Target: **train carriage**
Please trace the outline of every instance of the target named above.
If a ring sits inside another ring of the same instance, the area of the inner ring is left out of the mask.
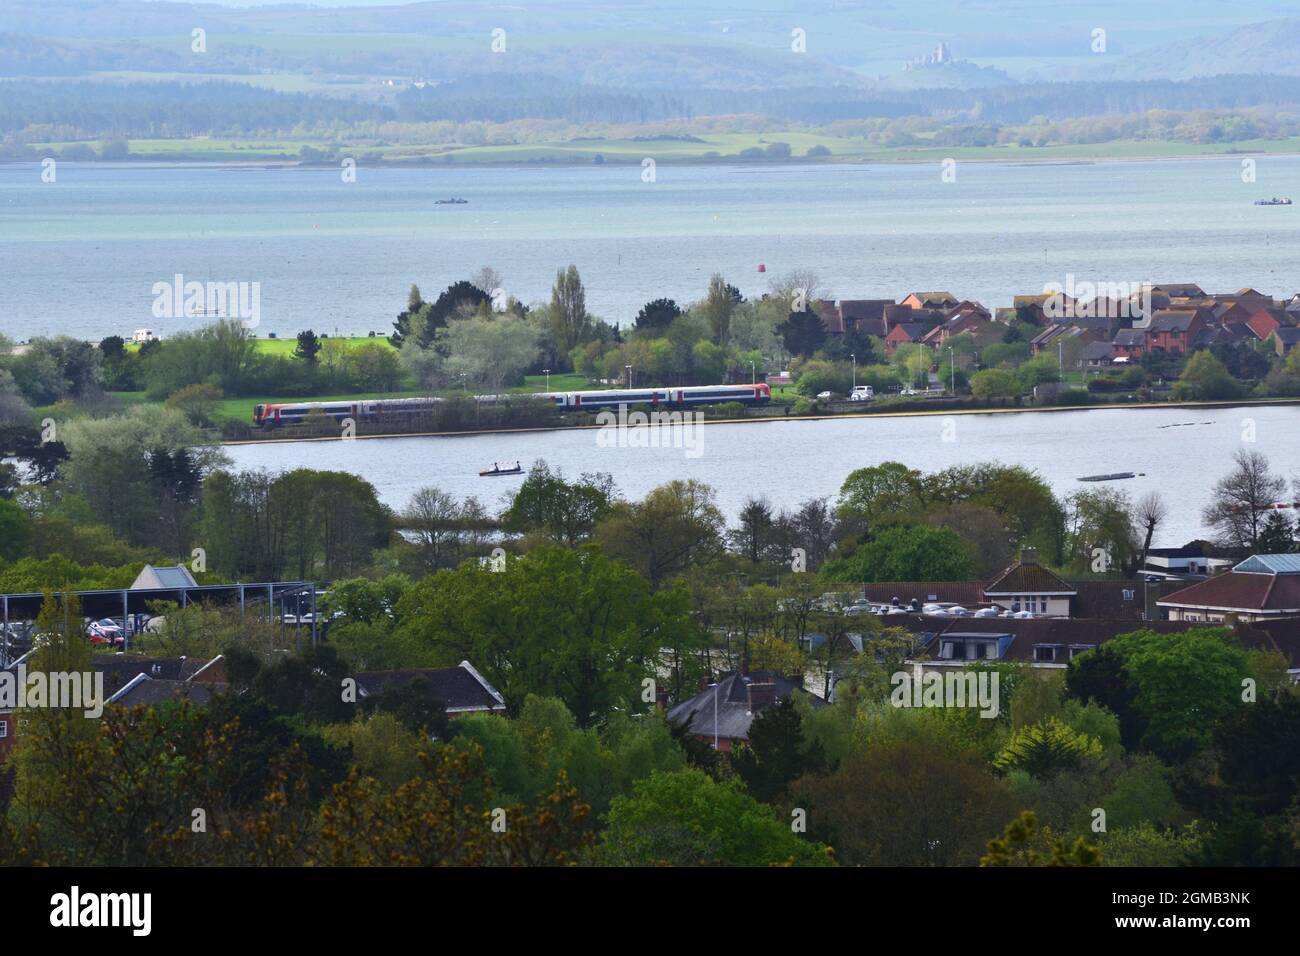
[[[560,411],[598,410],[633,405],[648,405],[654,408],[682,409],[706,404],[735,403],[746,405],[763,405],[771,401],[770,387],[764,383],[744,385],[687,386],[675,388],[618,389],[542,393],[535,395],[480,395],[473,398],[479,404],[490,404],[530,397],[539,398],[550,402]],[[379,423],[389,419],[395,423],[432,411],[443,399],[431,397],[346,402],[313,402],[257,404],[253,410],[254,424],[260,428],[273,428],[301,424],[316,410],[340,423],[349,419],[357,423]]]

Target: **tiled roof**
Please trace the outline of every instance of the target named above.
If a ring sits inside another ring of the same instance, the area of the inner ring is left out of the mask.
[[[1162,283],[1153,286],[1153,290],[1162,292],[1171,297],[1203,297],[1205,294],[1199,285],[1192,283],[1178,283],[1166,284]]]
[[[213,684],[153,678],[146,674],[139,674],[133,680],[110,697],[109,702],[125,707],[150,706],[170,701],[186,699],[199,706],[206,706],[216,694],[225,692],[227,684]]]
[[[1238,572],[1234,570],[1210,578],[1174,592],[1156,602],[1163,607],[1183,607],[1278,613],[1294,612],[1300,614],[1300,575]]]
[[[1140,329],[1130,329],[1118,329],[1113,341],[1114,345],[1125,346],[1142,345],[1145,341],[1145,331]]]
[[[1195,310],[1164,310],[1155,312],[1149,327],[1153,331],[1162,331],[1173,330],[1186,331],[1197,316]]]
[[[451,668],[431,668],[357,673],[357,684],[363,698],[377,696],[387,691],[402,688],[418,680],[426,684],[430,697],[444,705],[448,712],[475,711],[499,711],[505,709],[504,698],[465,660],[459,666]]]
[[[1022,562],[1008,568],[984,589],[986,595],[1010,595],[1050,593],[1075,594],[1077,589],[1040,564]]]
[[[105,693],[111,696],[141,674],[156,680],[171,681],[187,681],[211,662],[207,658],[195,657],[152,658],[121,654],[94,654],[91,660],[92,669],[103,673]]]

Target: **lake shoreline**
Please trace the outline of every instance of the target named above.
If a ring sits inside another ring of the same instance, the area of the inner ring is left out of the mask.
[[[1247,157],[1300,157],[1300,148],[1276,152],[1249,149],[1171,155],[1158,153],[1127,155],[1032,157],[952,156],[958,164],[1023,166],[1028,167],[1179,162],[1225,161]],[[148,156],[137,159],[112,159],[59,160],[71,164],[111,168],[315,171],[337,172],[338,163],[284,159],[185,159],[169,160]],[[915,166],[942,163],[947,157],[936,152],[935,156],[891,158],[887,156],[830,158],[795,157],[785,160],[747,160],[737,156],[711,159],[662,157],[655,160],[657,165],[679,168],[699,168],[740,166],[748,168],[785,168],[801,166]],[[599,165],[588,159],[520,160],[417,161],[365,158],[363,165],[370,169],[442,171],[476,169],[568,169],[610,166],[639,168],[643,161],[608,157]],[[40,165],[37,159],[0,159],[0,166]]]
[[[778,415],[758,417],[712,419],[697,423],[702,425],[747,424],[778,422],[842,420],[846,419],[931,417],[1031,413],[1050,413],[1123,409],[1221,408],[1292,406],[1300,405],[1300,397],[1285,398],[1221,400],[1059,406],[976,408],[838,413],[814,415]],[[355,435],[350,438],[331,436],[295,437],[228,440],[218,443],[224,447],[347,441],[369,439],[469,437],[490,435],[597,430],[607,427],[599,424],[559,424],[551,426],[484,428],[463,431],[407,432]]]

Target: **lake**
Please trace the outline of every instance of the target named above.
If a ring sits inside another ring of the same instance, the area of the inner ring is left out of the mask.
[[[1120,487],[1135,497],[1157,489],[1169,507],[1169,518],[1156,537],[1158,546],[1176,546],[1209,533],[1200,516],[1211,495],[1213,484],[1232,468],[1232,457],[1240,448],[1263,451],[1277,472],[1300,478],[1300,405],[1224,408],[1128,408],[1051,412],[874,417],[711,424],[695,430],[699,444],[671,440],[675,426],[661,426],[659,447],[610,447],[595,429],[445,437],[372,439],[239,445],[226,449],[237,468],[283,470],[295,467],[348,470],[372,482],[385,502],[400,509],[417,489],[433,485],[461,499],[472,495],[494,509],[521,477],[479,478],[478,471],[494,463],[520,460],[526,468],[541,459],[573,478],[583,472],[609,472],[625,497],[638,498],[657,485],[676,478],[694,478],[714,486],[720,506],[732,521],[747,497],[767,497],[775,506],[790,508],[811,497],[834,496],[851,470],[892,460],[928,472],[956,465],[990,461],[1022,465],[1040,474],[1059,496],[1100,487]],[[1078,477],[1128,471],[1145,473],[1140,477],[1105,485],[1078,482]]]
[[[414,281],[428,297],[489,263],[501,274],[506,290],[525,302],[546,301],[557,269],[575,263],[584,277],[589,310],[610,320],[628,323],[647,300],[665,296],[684,302],[702,296],[711,272],[721,272],[748,297],[765,292],[770,276],[811,268],[836,297],[901,297],[911,291],[943,290],[996,307],[1072,274],[1081,280],[1115,282],[1198,282],[1210,292],[1251,286],[1278,296],[1296,291],[1295,263],[1300,252],[1300,207],[1255,207],[1255,198],[1300,193],[1300,157],[1259,157],[1256,184],[1242,183],[1239,159],[1027,165],[962,163],[953,182],[942,182],[939,165],[659,166],[655,183],[641,182],[641,167],[359,169],[356,183],[343,183],[339,170],[60,163],[54,183],[42,183],[39,164],[0,164],[0,331],[15,338],[64,332],[93,340],[146,325],[165,335],[204,323],[199,318],[157,319],[151,313],[154,285],[181,273],[188,281],[260,283],[262,333],[290,336],[307,327],[331,333],[388,332]],[[437,205],[450,196],[468,199],[465,205]]]

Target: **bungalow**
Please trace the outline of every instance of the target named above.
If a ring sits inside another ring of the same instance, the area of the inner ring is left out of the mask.
[[[1168,595],[1158,600],[1156,605],[1167,610],[1170,620],[1217,623],[1226,622],[1230,615],[1241,621],[1251,621],[1300,616],[1300,554],[1264,554],[1252,556],[1225,573],[1219,574]]]
[[[666,715],[669,722],[684,729],[691,737],[710,743],[718,750],[729,751],[738,743],[747,741],[751,724],[757,714],[794,694],[803,695],[815,707],[826,706],[826,701],[803,688],[803,676],[783,677],[770,672],[761,671],[747,674],[734,673],[722,676],[715,684],[704,686],[698,694],[673,706]]]
[[[1080,354],[1079,361],[1082,366],[1088,368],[1099,368],[1109,366],[1113,363],[1114,347],[1110,342],[1102,341],[1095,341],[1087,344]]]

